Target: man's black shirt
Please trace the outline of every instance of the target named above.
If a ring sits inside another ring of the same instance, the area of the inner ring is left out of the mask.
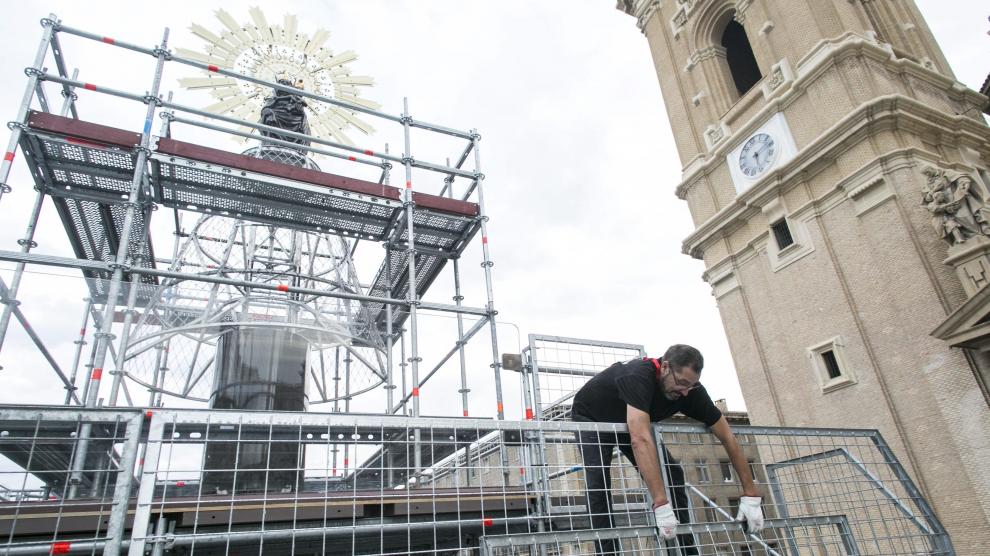
[[[688,395],[677,400],[669,400],[663,394],[662,388],[656,378],[656,368],[651,360],[641,359],[616,363],[590,379],[575,395],[571,413],[575,420],[586,420],[600,422],[625,423],[627,419],[627,404],[648,413],[652,422],[660,421],[679,412],[710,427],[718,421],[722,415],[703,386],[692,389]]]

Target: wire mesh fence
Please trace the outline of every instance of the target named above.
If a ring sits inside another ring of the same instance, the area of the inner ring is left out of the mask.
[[[157,410],[148,413],[0,407],[0,554],[110,553],[126,547],[130,554],[331,554],[456,555],[637,554],[838,554],[877,555],[952,554],[943,529],[877,432],[738,427],[737,433],[763,496],[767,526],[759,535],[749,535],[733,519],[741,488],[716,439],[696,425],[657,424],[654,429],[668,486],[680,523],[676,540],[664,541],[656,533],[649,494],[626,454],[624,425],[562,421],[506,421],[460,418],[420,418],[292,412],[242,412],[207,410]],[[614,455],[606,464],[587,460],[590,451]]]

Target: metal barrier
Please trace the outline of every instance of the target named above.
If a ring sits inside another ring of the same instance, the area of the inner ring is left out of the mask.
[[[0,502],[0,554],[102,553],[203,554],[594,554],[598,543],[615,539],[623,553],[715,554],[954,554],[946,533],[879,434],[873,431],[738,427],[736,431],[763,493],[767,527],[760,535],[748,535],[732,519],[740,490],[717,442],[701,426],[657,424],[654,429],[667,475],[683,472],[682,485],[673,480],[670,489],[681,489],[690,501],[674,542],[664,543],[655,534],[649,496],[636,470],[619,454],[610,464],[611,527],[593,529],[585,475],[598,471],[583,464],[582,451],[612,449],[626,429],[620,424],[298,413],[200,410],[108,411],[93,408],[0,407],[0,483],[5,497]],[[535,466],[529,459],[535,443],[542,441],[543,461]],[[349,455],[333,467],[334,455],[346,447]],[[85,453],[85,465],[76,465],[80,453]]]

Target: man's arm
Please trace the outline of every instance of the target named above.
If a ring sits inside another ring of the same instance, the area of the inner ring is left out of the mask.
[[[726,419],[723,415],[717,422],[710,427],[711,431],[721,442],[743,486],[743,495],[748,496],[759,497],[760,495],[755,486],[751,471],[743,453]]]
[[[631,444],[639,471],[651,495],[655,506],[668,503],[655,442],[653,438],[649,414],[630,405],[627,405],[627,423],[631,439]]]

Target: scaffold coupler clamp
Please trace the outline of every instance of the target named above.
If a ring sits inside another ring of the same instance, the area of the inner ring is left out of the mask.
[[[170,61],[172,58],[172,52],[166,48],[162,48],[159,46],[152,50],[152,54],[157,58],[162,56],[166,61]]]
[[[149,93],[147,93],[142,97],[145,104],[152,104],[157,107],[162,105],[162,99],[158,96],[152,95]]]

